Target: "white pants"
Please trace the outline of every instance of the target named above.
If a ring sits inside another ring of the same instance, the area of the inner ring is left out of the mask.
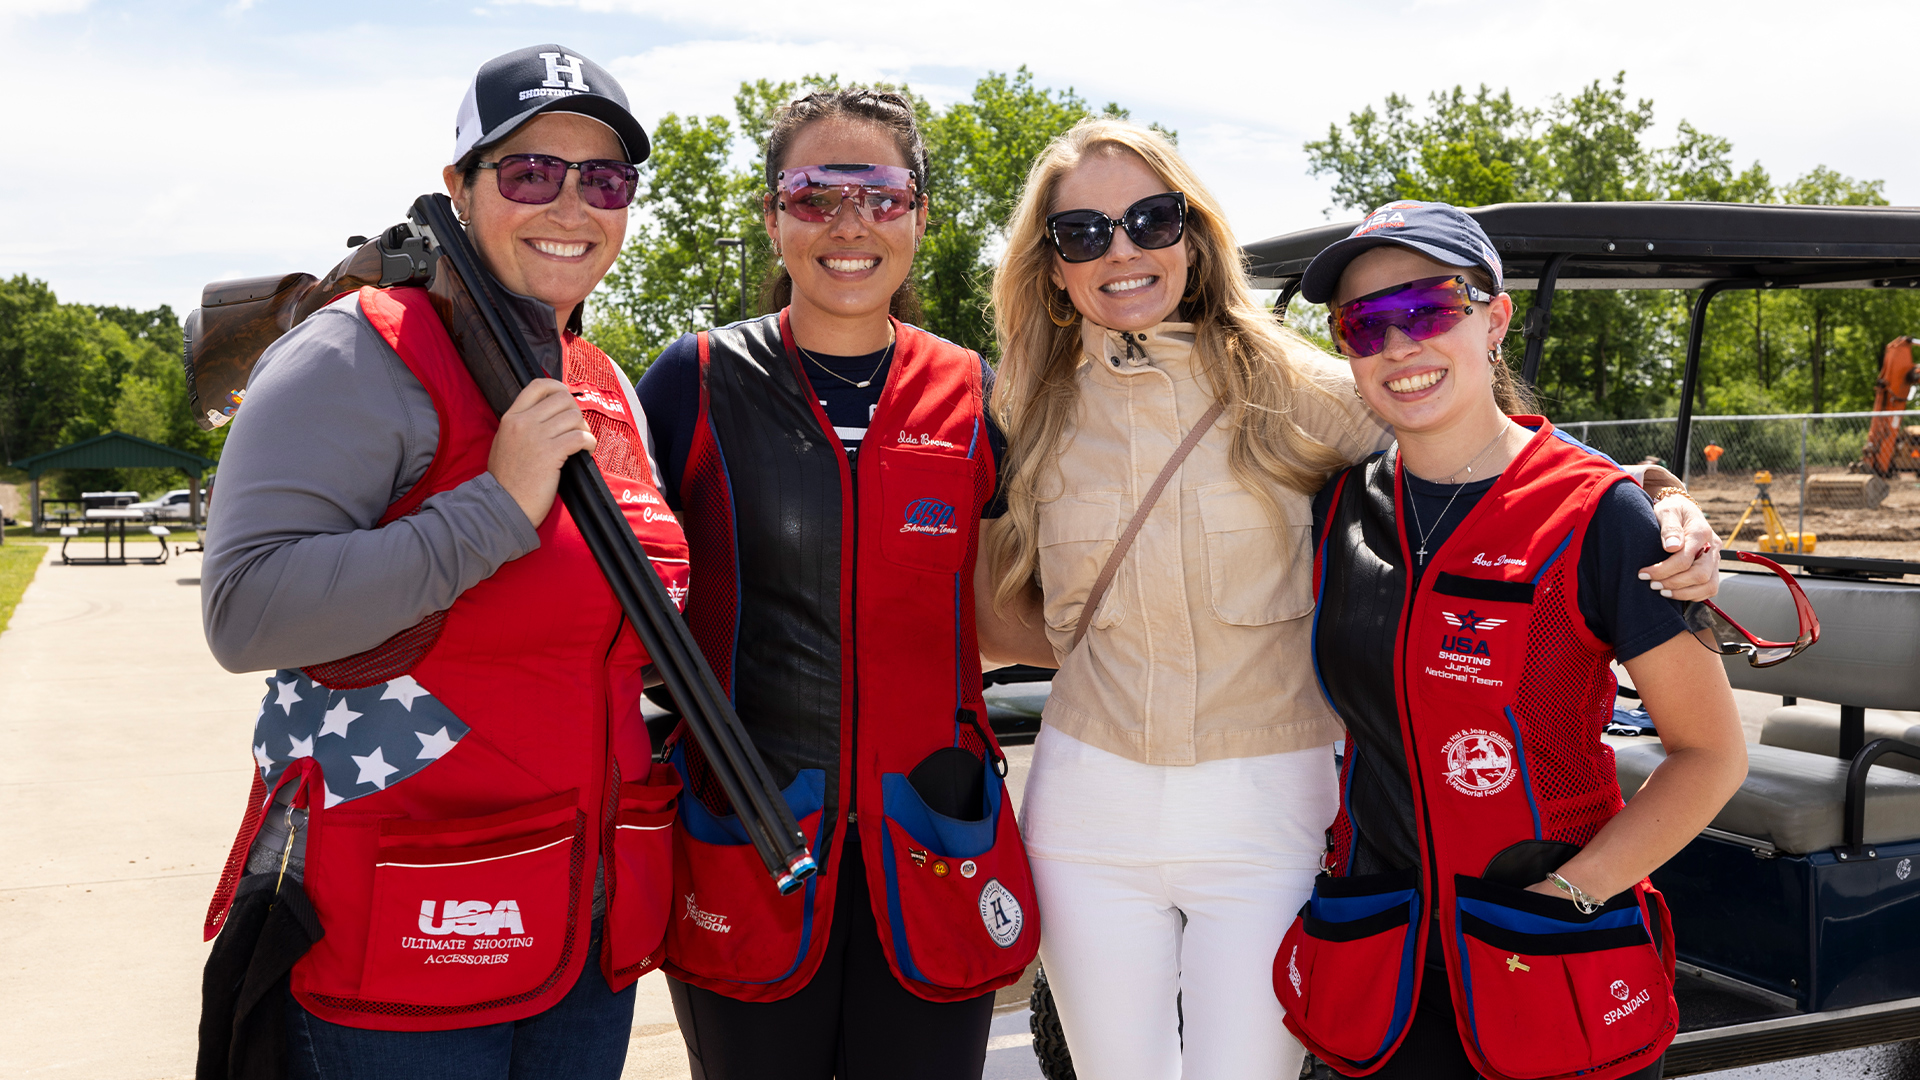
[[[1283,1011],[1272,988],[1272,963],[1281,939],[1310,893],[1314,871],[1278,869],[1250,862],[1174,862],[1143,866],[1107,865],[1035,857],[1031,861],[1043,917],[1041,955],[1079,1078],[1092,1080],[1295,1080],[1305,1049],[1282,1026]],[[1184,1048],[1175,995],[1184,1014]]]

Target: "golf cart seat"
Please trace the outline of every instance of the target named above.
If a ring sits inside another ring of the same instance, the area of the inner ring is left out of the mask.
[[[1843,846],[1848,762],[1829,756],[1776,746],[1749,745],[1749,773],[1740,790],[1716,816],[1711,827],[1736,842],[1754,840],[1753,848],[1794,855],[1821,853]],[[1869,770],[1866,785],[1865,841],[1871,845],[1920,840],[1920,776],[1878,766]],[[1648,742],[1616,750],[1616,763],[1623,796],[1630,799],[1666,755],[1660,744]],[[1897,757],[1880,758],[1881,765],[1892,765]]]
[[[1822,703],[1783,706],[1767,713],[1759,740],[1762,745],[1790,749],[1835,758],[1839,756],[1842,706]],[[1866,741],[1887,738],[1920,745],[1920,722],[1915,722],[1914,713],[1867,709],[1864,714],[1864,737]],[[1920,761],[1892,755],[1881,760],[1883,765],[1920,774]]]

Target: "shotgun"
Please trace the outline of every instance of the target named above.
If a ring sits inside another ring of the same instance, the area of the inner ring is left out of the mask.
[[[508,306],[519,298],[503,289],[484,268],[444,194],[417,198],[406,221],[365,242],[323,278],[294,274],[211,284],[203,292],[203,307],[188,315],[185,362],[196,414],[208,430],[228,421],[244,397],[245,380],[262,351],[287,330],[343,293],[364,286],[426,285],[435,309],[477,385],[496,413],[503,413],[532,379],[560,375],[544,369],[526,334],[555,333],[551,322],[513,318]],[[680,706],[687,728],[781,893],[791,893],[818,870],[803,832],[638,542],[590,454],[580,452],[563,463],[559,493],[669,693]]]
[[[204,288],[200,307],[191,312],[184,323],[183,361],[192,412],[202,430],[212,430],[229,422],[243,399],[252,367],[267,347],[293,327],[341,295],[369,285],[379,287],[426,284],[432,276],[434,256],[407,225],[397,225],[373,240],[356,236],[347,242],[355,251],[321,278],[300,272],[211,283]]]

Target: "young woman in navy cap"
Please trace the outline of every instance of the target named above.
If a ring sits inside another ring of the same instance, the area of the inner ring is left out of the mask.
[[[206,632],[215,656],[232,671],[275,669],[250,745],[258,767],[247,814],[207,922],[244,935],[281,918],[281,936],[263,935],[248,977],[273,987],[286,968],[262,968],[310,898],[316,939],[291,966],[291,996],[271,992],[230,1031],[215,1018],[202,1052],[251,1075],[280,1047],[292,1077],[616,1080],[623,1068],[638,976],[657,965],[667,917],[674,778],[653,768],[639,704],[647,659],[556,492],[562,461],[590,450],[662,578],[676,592],[686,585],[686,542],[658,495],[645,422],[626,383],[605,355],[576,335],[580,306],[619,253],[648,140],[611,75],[574,51],[551,44],[512,52],[482,65],[458,113],[456,150],[443,180],[474,247],[507,296],[507,312],[556,378],[535,380],[497,419],[471,378],[424,289],[363,290],[343,297],[287,334],[258,361],[223,457],[222,506],[211,524],[203,586]],[[241,985],[241,971],[210,965],[209,1003]]]
[[[1332,337],[1351,365],[1358,396],[1393,429],[1394,446],[1339,473],[1315,501],[1316,665],[1327,696],[1347,729],[1346,755],[1326,871],[1274,957],[1273,984],[1293,1032],[1342,1074],[1400,1078],[1656,1077],[1675,1028],[1672,938],[1663,902],[1645,877],[1707,825],[1745,777],[1744,737],[1720,657],[1691,638],[1677,602],[1649,589],[1640,568],[1661,555],[1660,528],[1647,498],[1606,458],[1556,432],[1508,373],[1499,353],[1513,311],[1491,243],[1471,217],[1445,204],[1403,202],[1384,206],[1308,267],[1302,295],[1330,305]],[[1601,730],[1614,707],[1613,660],[1624,665],[1657,727],[1667,758],[1625,808]]]

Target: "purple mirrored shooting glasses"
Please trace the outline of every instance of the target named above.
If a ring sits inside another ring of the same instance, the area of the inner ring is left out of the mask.
[[[895,220],[917,206],[916,194],[917,186],[913,172],[905,167],[858,163],[833,163],[784,169],[778,174],[774,193],[780,209],[803,221],[819,223],[834,219],[844,205],[853,205],[860,216],[872,224]]]
[[[596,209],[615,210],[629,206],[637,194],[638,171],[630,162],[605,159],[571,162],[551,155],[526,153],[506,155],[494,162],[478,162],[477,168],[496,171],[499,191],[504,198],[522,204],[539,205],[551,203],[560,195],[568,171],[578,170],[580,175],[578,190],[583,201]]]
[[[1375,355],[1385,347],[1388,329],[1397,327],[1413,341],[1424,341],[1449,331],[1473,312],[1475,303],[1489,303],[1494,297],[1457,274],[1401,283],[1335,306],[1329,314],[1329,330],[1340,352],[1353,359]]]

